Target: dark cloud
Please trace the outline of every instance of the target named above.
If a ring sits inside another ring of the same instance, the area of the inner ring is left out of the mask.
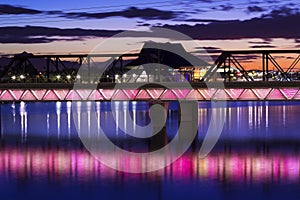
[[[265,41],[251,41],[247,42],[250,44],[255,44],[259,45],[264,44],[271,44],[271,41],[267,40],[263,40]]]
[[[197,0],[204,3],[213,3],[215,1],[213,0]]]
[[[234,54],[232,55],[238,62],[245,63],[252,63],[253,61],[258,59],[259,58],[261,57],[257,55],[238,55]],[[218,55],[222,55],[219,53],[219,54],[215,53],[217,54],[210,55],[214,61],[220,56]]]
[[[49,43],[54,41],[55,40],[51,39],[44,37],[35,38],[25,37],[20,37],[22,36],[17,37],[13,37],[5,36],[7,37],[0,36],[0,43],[4,43],[2,44],[9,43],[20,43],[24,44],[41,43]]]
[[[222,49],[221,49],[217,47],[209,46],[205,46],[203,47],[196,47],[196,49],[195,53],[205,53],[203,52],[212,53],[218,53],[222,52]]]
[[[234,58],[239,62],[246,63],[250,63],[254,61],[252,60],[256,60],[261,57],[257,55],[233,55]]]
[[[251,13],[256,12],[261,12],[265,11],[265,9],[261,7],[257,6],[248,6],[247,9],[247,11]]]
[[[294,60],[296,58],[294,57],[289,56],[285,57],[285,59]]]
[[[12,14],[16,15],[23,14],[38,14],[42,13],[42,11],[31,9],[29,9],[17,6],[8,5],[4,4],[0,4],[0,15]]]
[[[189,25],[165,25],[161,27],[172,29],[183,33],[195,39],[207,40],[216,39],[230,39],[253,38],[261,38],[267,40],[273,38],[300,38],[300,14],[291,14],[293,15],[279,16],[274,16],[270,18],[255,18],[248,20],[243,21],[237,20],[217,22],[212,22],[208,24],[197,24],[193,26]]]
[[[249,5],[257,5],[262,3],[264,2],[258,1],[251,1],[250,0]]]
[[[180,13],[179,12],[162,10],[151,8],[144,8],[130,7],[126,9],[119,11],[109,12],[87,13],[89,12],[70,12],[68,13],[56,10],[50,11],[43,11],[39,10],[29,9],[22,7],[17,6],[7,5],[0,4],[0,15],[11,14],[16,14],[14,15],[23,14],[41,14],[41,13],[49,15],[57,15],[61,17],[74,18],[100,19],[102,19],[110,17],[116,17],[135,18],[139,18],[147,20],[156,20],[154,19],[163,20],[173,19],[180,15]]]
[[[42,43],[48,43],[56,41],[75,41],[82,40],[82,39],[77,37],[63,38],[50,38],[45,36],[39,37],[24,37],[20,36],[16,37],[4,37],[0,36],[0,43],[4,43],[2,44],[9,43],[21,43],[25,44]]]
[[[225,11],[229,11],[235,8],[233,6],[228,4],[229,5],[222,5],[220,6],[220,10]]]
[[[144,8],[142,9],[134,7],[131,7],[121,11],[110,12],[94,13],[79,12],[65,13],[63,15],[64,17],[75,18],[92,18],[101,19],[111,17],[116,17],[135,18],[139,18],[147,20],[156,20],[154,19],[165,20],[172,19],[176,18],[179,14],[178,12],[170,11],[166,11],[150,8]]]
[[[148,23],[140,23],[138,24],[137,25],[137,26],[142,27],[147,27],[152,25]]]
[[[234,6],[230,4],[225,4],[227,5],[222,5],[214,6],[211,8],[212,10],[225,11],[229,11],[234,9],[235,7]]]
[[[279,8],[271,11],[270,13],[262,15],[263,18],[269,18],[284,17],[292,15],[299,15],[300,13],[299,14],[299,9],[298,7],[294,8],[292,8],[287,6],[283,6]]]
[[[221,39],[261,38],[265,41],[252,42],[248,42],[254,46],[268,46],[272,38],[280,38],[295,39],[296,44],[300,42],[300,13],[293,9],[293,12],[289,14],[290,9],[284,9],[283,11],[279,12],[275,10],[261,17],[243,21],[237,20],[227,20],[223,21],[210,19],[188,19],[184,21],[197,22],[208,22],[208,24],[184,25],[166,25],[156,24],[155,26],[167,28],[175,30],[185,34],[194,39],[208,40]],[[83,39],[86,37],[109,37],[121,32],[121,30],[112,31],[108,30],[76,29],[65,29],[29,26],[26,27],[0,27],[0,43],[46,43],[59,40],[78,40]],[[102,18],[115,16],[132,17],[139,17],[142,19],[169,19],[178,17],[181,14],[170,11],[164,11],[148,8],[144,9],[134,8],[129,8],[123,11],[100,13],[92,13],[93,17],[97,17]],[[67,13],[67,15],[73,15],[73,17],[80,17],[89,18],[91,13]],[[143,20],[138,21],[138,26],[152,26]],[[52,14],[64,15],[66,14],[59,11],[48,11]],[[146,33],[133,35],[139,37],[150,35]],[[135,11],[132,13],[127,11]],[[159,37],[158,35],[154,37]]]
[[[45,27],[28,26],[24,27],[0,27],[0,43],[47,43],[55,41],[59,41],[63,40],[66,41],[81,40],[85,37],[109,37],[121,32],[118,30],[114,31],[104,30],[98,30],[78,29],[80,28],[72,29],[67,29],[51,28]]]
[[[223,21],[222,20],[208,19],[197,19],[192,18],[184,20],[186,22],[199,22],[202,23],[200,22],[204,23],[219,22]]]
[[[149,38],[154,37],[162,38],[160,37],[169,38],[175,40],[185,40],[188,38],[178,36],[166,35],[162,35],[161,31],[157,30],[158,29],[151,28],[151,32],[147,31],[127,31],[123,34],[119,35],[117,34],[123,32],[123,30],[103,30],[83,29],[77,28],[67,29],[53,28],[34,26],[27,26],[25,27],[0,27],[0,43],[47,43],[55,41],[65,41],[84,40],[88,38],[95,37],[109,37],[113,36],[118,37],[145,37]]]
[[[274,48],[277,46],[269,45],[252,45],[254,46],[250,46],[250,48]]]

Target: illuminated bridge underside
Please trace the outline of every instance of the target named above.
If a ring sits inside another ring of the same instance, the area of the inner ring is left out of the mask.
[[[9,89],[4,89],[0,90],[0,101],[69,101],[76,100],[74,101],[91,100],[101,101],[124,100],[135,100],[139,101],[148,100],[174,101],[179,100],[253,100],[300,100],[300,88],[294,88],[289,87],[285,88],[242,88],[202,89],[164,89],[160,88],[142,89],[92,89],[94,90],[86,89]]]

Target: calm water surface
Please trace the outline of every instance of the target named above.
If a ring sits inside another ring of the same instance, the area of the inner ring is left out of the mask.
[[[163,170],[141,174],[134,174],[118,172],[103,165],[93,158],[79,141],[75,124],[77,119],[82,125],[88,121],[91,103],[78,103],[73,112],[71,102],[52,102],[50,103],[17,103],[1,104],[0,191],[1,199],[112,199],[206,199],[210,198],[229,199],[300,199],[300,158],[299,154],[300,140],[300,124],[298,119],[300,112],[300,102],[228,102],[228,107],[226,111],[226,121],[219,141],[211,153],[204,159],[199,159],[197,155],[202,140],[205,135],[211,120],[211,113],[210,102],[198,102],[198,133],[197,138],[190,149],[177,161]],[[149,104],[145,102],[117,102],[113,103],[105,102],[96,102],[96,107],[98,122],[90,126],[101,126],[109,137],[128,149],[137,149],[149,146],[149,141],[144,141],[140,144],[131,141],[132,137],[127,135],[125,130],[121,130],[117,127],[127,120],[124,114],[124,109],[129,108],[131,116],[136,124],[143,126],[150,122],[149,113]],[[178,125],[178,105],[170,102],[166,124],[167,139],[171,140],[175,136]],[[139,164],[131,162],[132,166]]]

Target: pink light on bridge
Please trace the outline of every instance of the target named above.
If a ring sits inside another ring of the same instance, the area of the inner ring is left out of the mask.
[[[181,100],[200,100],[198,101],[207,100],[207,101],[214,100],[287,100],[300,100],[299,88],[258,88],[248,89],[236,88],[232,89],[228,88],[224,89],[170,89],[152,88],[150,89],[102,89],[96,90],[68,89],[23,89],[25,90],[18,89],[0,90],[0,101],[66,101],[97,100],[101,101],[122,100],[126,101],[131,100],[168,100],[172,101]]]

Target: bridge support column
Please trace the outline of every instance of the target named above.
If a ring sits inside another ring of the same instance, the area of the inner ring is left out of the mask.
[[[164,108],[163,112],[162,110],[158,111],[156,109],[153,111],[149,110],[154,113],[150,113],[152,119],[151,119],[153,130],[153,135],[150,142],[149,149],[150,151],[154,151],[163,148],[168,142],[166,126],[166,123],[163,124],[163,126],[161,126],[162,121],[166,121],[165,120],[167,116],[167,113],[169,105],[169,102],[153,102],[149,103],[149,104],[150,110],[151,108],[150,106],[154,106],[156,103]]]
[[[198,103],[197,101],[181,101],[180,103],[181,107],[178,108],[178,127],[179,125],[178,135],[179,139],[187,143],[190,138],[190,134],[194,134],[196,135],[193,141],[192,145],[192,149],[195,149],[199,146],[198,143]]]

